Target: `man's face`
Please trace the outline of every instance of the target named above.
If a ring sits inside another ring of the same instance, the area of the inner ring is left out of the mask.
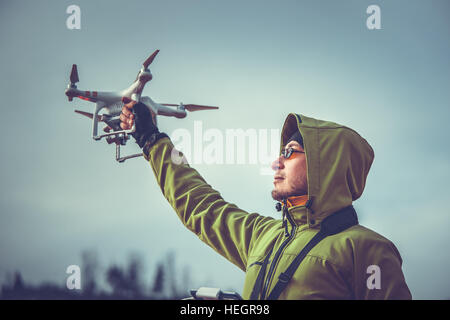
[[[272,194],[273,199],[279,201],[290,196],[306,195],[308,193],[307,186],[307,166],[305,153],[301,153],[293,152],[291,156],[287,159],[280,155],[272,164],[272,168],[275,172],[274,177],[274,187]],[[295,141],[290,141],[285,147],[285,149],[294,148],[292,150],[304,152],[304,150],[299,143]]]

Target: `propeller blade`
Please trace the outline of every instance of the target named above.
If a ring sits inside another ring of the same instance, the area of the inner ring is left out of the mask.
[[[73,64],[70,76],[70,80],[72,84],[73,83],[79,82],[79,79],[77,69],[77,65],[75,64]]]
[[[153,54],[148,57],[143,64],[145,70],[146,69],[148,68],[148,67],[153,61],[157,54],[158,54],[159,50],[156,50]]]
[[[219,107],[213,106],[208,106],[192,104],[183,104],[186,110],[190,111],[190,112],[202,110],[206,110],[219,109]],[[161,103],[161,105],[168,106],[173,106],[177,107],[181,105],[179,104],[167,104]]]
[[[75,110],[75,112],[85,116],[91,119],[93,119],[93,114],[91,113],[86,112],[78,110]],[[102,116],[98,115],[97,118],[99,122],[102,122],[103,121]]]
[[[191,112],[195,111],[204,110],[208,110],[219,109],[218,107],[214,106],[207,106],[191,104],[188,104],[184,105],[185,109]]]

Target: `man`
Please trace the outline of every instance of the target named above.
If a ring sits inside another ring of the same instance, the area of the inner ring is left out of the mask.
[[[151,113],[143,104],[131,102],[124,106],[120,117],[122,129],[130,129],[136,122],[136,140],[150,164],[163,193],[185,226],[193,232],[203,241],[246,273],[242,296],[246,299],[412,299],[401,269],[402,260],[394,244],[377,233],[358,224],[356,213],[351,204],[361,196],[374,156],[372,148],[360,135],[350,128],[331,122],[323,121],[295,114],[289,114],[285,121],[282,131],[280,157],[271,165],[275,171],[273,197],[278,202],[278,209],[283,211],[283,219],[279,220],[253,213],[249,213],[226,201],[206,183],[196,170],[191,168],[186,162],[172,161],[174,147],[167,135],[159,131],[152,121]]]

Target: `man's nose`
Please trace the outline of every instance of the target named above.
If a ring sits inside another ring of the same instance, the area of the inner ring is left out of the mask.
[[[279,169],[283,169],[284,167],[282,159],[281,161],[281,156],[279,157],[274,161],[273,161],[271,166],[272,170],[277,171]]]

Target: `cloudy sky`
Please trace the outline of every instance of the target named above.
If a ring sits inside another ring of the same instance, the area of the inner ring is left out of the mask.
[[[143,93],[160,102],[219,105],[220,110],[194,113],[183,119],[159,118],[159,129],[170,134],[181,127],[194,134],[194,121],[201,121],[204,130],[250,129],[259,130],[280,129],[287,114],[294,112],[347,125],[358,131],[375,149],[375,159],[364,194],[355,204],[362,224],[392,240],[401,252],[405,277],[415,299],[450,298],[450,281],[448,276],[450,211],[448,201],[450,174],[448,120],[450,116],[450,4],[447,0],[421,1],[340,0],[320,1],[127,1],[0,1],[1,76],[0,84],[3,135],[0,180],[0,282],[12,271],[20,270],[26,282],[37,283],[51,281],[64,284],[67,266],[81,263],[80,252],[88,249],[97,252],[102,265],[124,264],[133,251],[144,258],[147,281],[153,277],[155,263],[173,251],[179,269],[188,265],[192,275],[190,287],[214,286],[241,291],[245,274],[206,246],[182,225],[162,195],[150,167],[142,158],[116,164],[114,146],[92,140],[90,121],[74,113],[73,109],[92,110],[91,103],[79,100],[69,103],[64,93],[72,63],[78,64],[79,88],[89,90],[120,90],[130,85],[145,58],[156,49],[161,50],[151,67],[153,78]],[[271,197],[272,176],[260,174],[260,164],[206,164],[193,165],[225,199],[248,211],[277,217]],[[366,25],[368,6],[377,4],[381,11],[381,30],[369,30]],[[67,6],[77,4],[81,10],[81,30],[67,29]],[[122,152],[129,153],[140,151],[130,142]]]

